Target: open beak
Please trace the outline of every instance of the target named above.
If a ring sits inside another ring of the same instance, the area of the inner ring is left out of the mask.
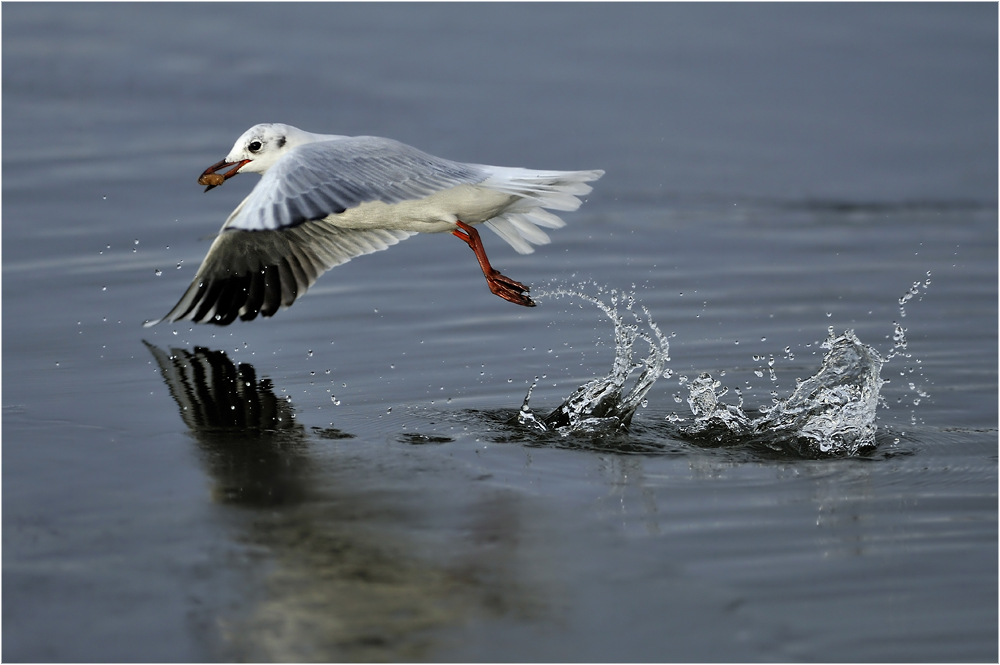
[[[211,166],[202,173],[197,182],[202,185],[207,185],[206,192],[224,183],[225,181],[238,173],[239,169],[252,160],[247,159],[232,163],[223,160]],[[222,174],[216,173],[228,166],[235,166],[230,170]]]

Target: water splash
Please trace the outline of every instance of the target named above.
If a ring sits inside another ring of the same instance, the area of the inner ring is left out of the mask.
[[[927,271],[925,280],[921,281],[914,281],[908,292],[899,298],[900,317],[906,317],[905,307],[908,301],[920,294],[921,287],[925,291],[928,289],[931,283],[931,272]]]
[[[855,455],[876,445],[876,412],[883,383],[880,374],[884,361],[875,349],[862,343],[852,330],[838,336],[832,333],[822,346],[826,351],[820,370],[810,378],[799,382],[789,398],[778,401],[758,418],[752,418],[738,406],[724,404],[719,400],[726,392],[717,393],[720,383],[705,373],[689,384],[690,394],[688,401],[695,418],[694,424],[681,429],[682,434],[693,441],[710,445],[750,444],[806,457]]]
[[[772,405],[759,407],[760,416],[753,417],[744,410],[743,393],[736,387],[737,404],[727,404],[721,400],[730,391],[707,372],[690,381],[682,375],[679,382],[688,388],[687,402],[695,419],[691,421],[672,413],[665,418],[671,429],[669,434],[700,446],[744,446],[811,458],[853,456],[876,448],[876,411],[880,404],[888,408],[879,393],[886,382],[880,377],[884,365],[897,357],[910,359],[905,327],[893,321],[892,350],[884,357],[874,348],[861,342],[852,329],[838,335],[829,326],[827,339],[819,346],[826,351],[820,369],[805,381],[798,380],[792,394],[781,400],[777,390],[771,390]],[[528,405],[538,378],[530,387],[519,412],[509,423],[540,433],[600,435],[628,432],[633,415],[658,377],[670,377],[668,343],[644,306],[638,314],[634,293],[597,287],[598,296],[607,294],[611,304],[581,291],[562,288],[540,291],[539,297],[569,297],[589,302],[603,311],[615,325],[615,359],[610,373],[579,386],[556,410],[541,418]],[[930,272],[924,282],[916,282],[900,299],[901,315],[905,316],[903,305],[930,286]],[[776,382],[774,355],[753,357],[755,361],[765,362],[770,381]],[[636,362],[633,346],[640,339],[649,345],[648,355]],[[930,395],[910,381],[914,407]],[[627,380],[635,370],[642,370],[632,389],[625,392]],[[794,359],[791,347],[785,347],[785,359]],[[915,370],[907,366],[900,372],[904,377]],[[764,366],[755,371],[757,378],[764,378]],[[674,394],[674,402],[683,403],[683,396]],[[620,304],[632,317],[619,312]]]
[[[808,457],[853,455],[875,445],[875,417],[882,380],[879,374],[884,361],[874,349],[860,342],[852,330],[836,337],[830,327],[830,337],[821,347],[827,350],[820,370],[812,378],[799,382],[791,396],[763,409],[761,417],[753,418],[744,411],[742,394],[737,390],[737,405],[721,402],[729,390],[707,372],[687,383],[689,394],[687,400],[695,419],[692,424],[680,427],[678,434],[691,442],[714,447],[747,444]],[[610,373],[581,385],[556,409],[542,418],[528,404],[538,379],[533,382],[513,422],[532,431],[544,433],[602,435],[627,432],[635,412],[658,377],[671,375],[665,366],[669,359],[669,344],[645,307],[639,306],[643,314],[636,313],[634,293],[610,290],[610,303],[577,290],[561,288],[540,292],[539,297],[576,298],[597,306],[614,323],[615,357]],[[645,341],[650,349],[642,360],[635,360],[635,342]],[[905,347],[905,332],[898,325],[894,353]],[[625,390],[629,377],[638,370],[642,370],[631,389]],[[618,311],[620,303],[631,316],[629,320]]]
[[[546,417],[540,418],[530,409],[529,402],[533,383],[515,419],[518,424],[543,432],[556,432],[565,436],[574,433],[597,434],[627,431],[636,410],[644,401],[645,395],[659,377],[670,373],[664,367],[669,358],[669,343],[653,320],[648,309],[641,305],[642,315],[635,311],[635,294],[610,290],[610,305],[591,295],[570,289],[558,288],[553,290],[541,290],[535,296],[539,298],[576,298],[593,304],[603,311],[613,322],[615,331],[615,358],[611,371],[606,376],[594,379],[579,387],[556,409]],[[634,360],[634,345],[639,340],[645,341],[649,348],[647,355],[639,361]],[[641,373],[632,387],[626,394],[625,387],[631,374],[641,368]],[[618,304],[623,304],[634,322],[627,321],[618,311]],[[643,324],[649,332],[642,329]]]

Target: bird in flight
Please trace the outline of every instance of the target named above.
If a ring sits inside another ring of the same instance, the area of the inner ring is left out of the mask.
[[[491,292],[517,305],[534,306],[527,287],[492,268],[475,225],[485,224],[521,254],[533,253],[533,246],[551,242],[541,227],[560,228],[566,222],[544,209],[575,211],[592,188],[586,184],[601,177],[604,171],[544,171],[461,163],[436,157],[391,139],[366,136],[354,137],[314,134],[283,124],[258,124],[243,133],[225,159],[207,168],[197,181],[209,191],[237,174],[251,172],[263,175],[255,187],[228,217],[183,297],[162,319],[145,322],[146,327],[164,321],[188,321],[226,325],[238,318],[245,320],[270,316],[291,305],[326,271],[357,256],[383,250],[417,233],[452,233],[473,249]]]

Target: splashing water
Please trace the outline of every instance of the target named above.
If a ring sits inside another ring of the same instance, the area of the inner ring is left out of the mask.
[[[894,321],[893,349],[884,357],[860,340],[851,329],[838,336],[831,326],[822,348],[826,350],[819,372],[804,381],[798,381],[792,394],[783,400],[772,390],[773,406],[759,408],[761,415],[755,418],[744,412],[742,391],[735,389],[739,402],[734,405],[720,401],[729,391],[707,372],[691,381],[681,376],[689,391],[687,402],[695,419],[692,424],[676,428],[676,435],[699,445],[718,446],[746,445],[806,457],[852,456],[876,447],[876,412],[880,399],[882,365],[899,356],[908,359],[906,329]],[[658,377],[673,373],[664,366],[669,360],[669,344],[644,306],[637,314],[635,293],[610,290],[610,305],[581,291],[559,288],[538,293],[539,297],[572,297],[594,304],[611,319],[615,327],[615,358],[611,373],[581,385],[557,409],[541,418],[530,409],[529,400],[538,379],[531,385],[517,416],[510,421],[537,432],[555,432],[565,436],[572,434],[614,434],[628,431],[633,415]],[[901,307],[930,284],[930,273],[926,281],[916,283],[900,300]],[[649,351],[644,359],[634,360],[633,344],[640,339],[648,343]],[[626,394],[625,386],[631,373],[642,370],[634,386]],[[911,382],[910,390],[918,395],[913,404],[929,395]],[[617,310],[622,303],[635,322],[627,321]],[[773,357],[767,361],[771,381],[776,381]],[[685,420],[672,414],[665,419],[672,424]],[[786,347],[786,357],[793,358],[790,347]],[[644,323],[649,332],[640,329]]]
[[[610,305],[597,298],[581,292],[562,288],[553,290],[537,292],[536,297],[577,298],[596,305],[612,320],[615,328],[615,358],[611,372],[606,376],[589,381],[577,389],[556,409],[545,418],[538,418],[529,407],[529,399],[535,383],[530,388],[516,418],[518,424],[543,432],[556,432],[565,436],[574,433],[600,434],[627,431],[635,411],[643,402],[645,395],[660,376],[665,374],[665,365],[669,358],[669,343],[654,322],[648,309],[642,305],[642,316],[634,310],[635,294],[611,290]],[[647,356],[639,361],[634,360],[633,345],[640,339],[648,343],[649,349]],[[642,371],[634,386],[625,394],[625,386],[630,375],[641,367]],[[628,323],[618,311],[620,301],[636,322]],[[639,329],[642,324],[649,328],[649,333]]]
[[[838,337],[832,333],[821,347],[827,350],[820,369],[815,375],[799,383],[788,398],[778,401],[759,418],[751,418],[738,406],[723,404],[719,400],[725,393],[716,393],[721,383],[705,373],[689,384],[690,394],[688,401],[695,416],[694,424],[680,429],[684,436],[702,444],[717,445],[751,444],[806,457],[829,456],[850,456],[875,446],[876,413],[882,381],[880,373],[884,361],[875,349],[862,343],[851,329]]]
[[[929,287],[931,283],[931,272],[927,271],[925,281],[914,281],[908,292],[899,298],[900,317],[906,317],[905,307],[908,301],[920,294],[920,289],[922,288],[926,291]]]

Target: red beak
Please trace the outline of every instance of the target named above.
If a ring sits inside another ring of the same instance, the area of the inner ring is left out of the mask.
[[[211,166],[202,173],[197,182],[202,185],[207,185],[206,192],[217,186],[221,185],[226,180],[237,174],[240,168],[252,160],[247,159],[232,163],[223,160]],[[229,165],[235,167],[222,174],[216,173]]]

